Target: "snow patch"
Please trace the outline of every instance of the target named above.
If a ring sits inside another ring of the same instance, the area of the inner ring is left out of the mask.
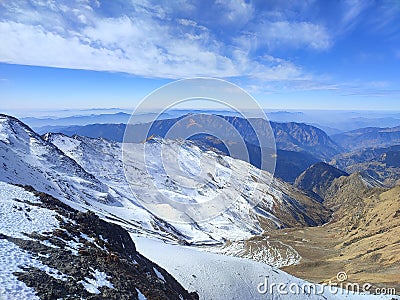
[[[94,278],[94,279],[86,277],[85,276],[85,280],[82,280],[77,283],[79,283],[83,285],[86,290],[90,293],[95,294],[100,294],[100,292],[99,288],[106,287],[113,289],[114,289],[114,287],[112,283],[107,279],[111,277],[106,274],[106,273],[99,271],[97,269],[93,271],[95,272],[91,272],[91,274]]]
[[[19,281],[13,273],[16,272],[23,272],[22,267],[32,267],[37,268],[45,272],[52,277],[58,280],[67,281],[67,276],[35,259],[32,255],[20,248],[15,244],[4,239],[0,239],[0,295],[5,297],[7,299],[39,299],[36,295],[34,289],[25,285],[25,283]]]
[[[136,290],[138,294],[138,300],[147,300],[147,298],[140,292],[141,291],[136,288]]]
[[[26,235],[34,232],[41,233],[47,231],[51,231],[59,227],[59,221],[55,218],[56,213],[50,210],[26,203],[26,201],[38,203],[37,197],[20,187],[14,186],[0,181],[0,220],[0,233],[11,237],[28,239]],[[16,200],[22,200],[22,202]]]
[[[305,299],[316,300],[324,299],[328,300],[357,299],[365,300],[376,299],[391,299],[395,297],[393,296],[348,293],[344,291],[338,290],[337,294],[332,294],[326,286],[322,295],[290,294],[285,295],[277,293],[272,296],[258,293],[257,288],[260,283],[263,283],[267,275],[269,284],[275,283],[277,285],[280,283],[288,285],[295,284],[301,286],[307,282],[266,264],[245,259],[233,257],[201,251],[190,247],[169,244],[154,240],[131,235],[139,252],[166,270],[186,288],[189,292],[197,291],[201,299],[229,299],[233,300],[254,299],[272,299],[276,300],[281,299],[301,300]],[[317,290],[321,290],[320,285]]]
[[[153,269],[156,274],[158,278],[165,282],[166,282],[166,281],[163,275],[154,267],[153,268]]]

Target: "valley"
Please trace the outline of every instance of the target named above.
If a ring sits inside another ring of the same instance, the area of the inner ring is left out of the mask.
[[[291,274],[315,282],[326,283],[330,280],[335,281],[337,272],[346,272],[349,282],[372,283],[373,289],[389,287],[398,290],[400,286],[399,273],[400,269],[399,252],[399,235],[400,231],[398,215],[400,191],[398,187],[384,192],[376,191],[366,195],[361,205],[365,208],[359,214],[346,212],[346,216],[341,219],[332,221],[323,227],[309,227],[302,229],[285,229],[281,231],[274,231],[268,233],[270,239],[284,242],[292,246],[302,258],[300,263],[282,268]]]

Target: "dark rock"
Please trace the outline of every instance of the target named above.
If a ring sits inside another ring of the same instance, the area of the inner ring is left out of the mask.
[[[60,228],[40,234],[34,233],[28,235],[30,239],[13,238],[0,234],[0,239],[7,239],[29,253],[44,264],[56,270],[58,275],[63,274],[63,279],[58,279],[35,267],[24,268],[22,272],[16,272],[15,275],[28,286],[34,288],[38,296],[42,299],[116,299],[138,299],[137,289],[149,299],[198,299],[198,295],[194,293],[189,293],[167,272],[137,252],[134,244],[127,231],[118,225],[112,224],[102,220],[93,212],[79,212],[47,194],[37,192],[30,187],[25,188],[32,192],[43,201],[35,205],[55,211],[59,216]],[[100,294],[89,293],[80,282],[88,278],[94,279],[93,274],[95,270],[106,273],[114,288],[104,287],[99,287]],[[69,241],[80,242],[78,249],[72,252],[67,244]],[[154,269],[161,273],[165,281],[159,279]],[[44,240],[56,247],[51,247],[42,243]],[[85,234],[89,239],[83,238],[81,234]]]

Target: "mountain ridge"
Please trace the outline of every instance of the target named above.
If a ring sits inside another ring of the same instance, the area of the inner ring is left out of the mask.
[[[382,148],[370,148],[359,150],[355,150],[351,152],[337,155],[332,159],[331,164],[350,173],[359,172],[365,172],[389,187],[394,187],[395,185],[400,183],[400,145],[393,146]]]
[[[395,127],[388,127],[384,128],[376,127],[372,127],[362,128],[347,132],[331,136],[333,140],[344,148],[351,151],[354,150],[358,150],[362,148],[370,148],[387,147],[400,144],[400,125]]]

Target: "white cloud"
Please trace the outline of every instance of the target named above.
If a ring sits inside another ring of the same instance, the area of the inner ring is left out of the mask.
[[[217,0],[216,3],[221,9],[221,14],[220,18],[221,22],[233,23],[239,26],[245,24],[250,21],[253,17],[255,9],[251,3],[243,0],[233,0],[229,1]]]
[[[179,18],[178,23],[185,26],[193,26],[193,27],[197,26],[197,23],[195,21],[187,19],[180,19]]]
[[[7,63],[11,63],[66,68],[124,72],[144,76],[174,78],[205,75],[226,77],[240,75],[230,59],[208,50],[189,40],[180,40],[173,37],[163,28],[155,25],[145,23],[133,24],[129,18],[123,17],[116,19],[107,19],[97,20],[96,24],[79,33],[74,32],[68,36],[63,36],[46,30],[43,26],[29,25],[13,22],[0,22],[0,34],[3,38],[3,44],[0,48],[0,60]]]
[[[245,76],[265,80],[294,80],[309,78],[303,70],[291,62],[269,56],[259,57],[254,55],[250,48],[265,45],[272,47],[280,44],[295,47],[307,47],[317,49],[326,49],[332,43],[323,27],[306,22],[292,23],[286,21],[263,23],[250,42],[244,34],[236,39],[223,40],[216,37],[212,31],[194,20],[185,18],[174,18],[169,11],[161,6],[153,5],[144,0],[135,6],[111,16],[96,11],[103,5],[98,3],[92,7],[93,1],[72,1],[69,6],[60,2],[35,0],[35,10],[22,5],[10,4],[3,7],[6,13],[0,13],[0,34],[2,41],[0,48],[0,61],[8,63],[103,71],[124,72],[140,76],[166,78],[179,78],[195,76],[231,77],[241,77]],[[230,2],[224,13],[229,15],[229,20],[240,20],[245,23],[251,20],[254,13],[252,5],[240,0]],[[181,3],[185,10],[194,10],[193,5]],[[247,47],[237,47],[241,43],[248,43]]]
[[[266,9],[260,1],[257,8],[252,1],[236,0],[225,2],[217,0],[206,11],[202,1],[182,0],[173,1],[163,0],[107,1],[87,0],[59,0],[4,1],[0,1],[0,62],[19,64],[128,73],[139,76],[175,79],[196,76],[207,76],[229,78],[242,81],[253,89],[257,86],[265,91],[282,90],[340,90],[358,91],[356,87],[349,88],[342,84],[331,84],[335,79],[311,74],[298,63],[277,57],[278,53],[290,53],[297,60],[296,53],[288,51],[300,49],[315,51],[326,51],[331,49],[335,39],[358,26],[368,24],[365,28],[395,32],[399,27],[395,21],[400,8],[393,9],[393,5],[379,5],[377,11],[370,1],[344,1],[336,5],[332,15],[318,22],[314,1],[269,1]],[[378,78],[376,82],[358,89],[387,89]],[[400,59],[400,49],[392,49],[390,53]],[[360,59],[371,60],[371,54],[361,54]]]

